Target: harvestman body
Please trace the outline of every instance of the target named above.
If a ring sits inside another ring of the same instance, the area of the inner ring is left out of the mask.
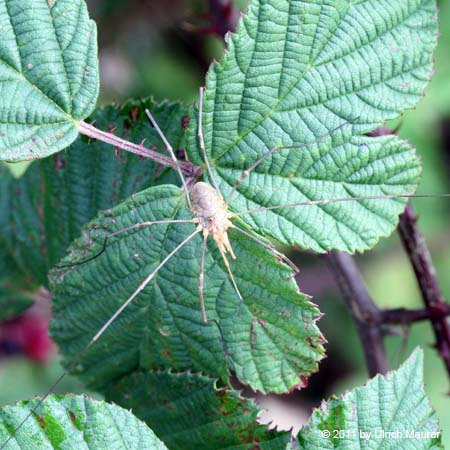
[[[85,354],[122,312],[143,290],[154,278],[158,272],[179,250],[199,233],[203,233],[203,241],[200,264],[199,287],[199,295],[202,321],[206,323],[213,322],[220,328],[216,320],[208,320],[206,313],[204,301],[204,270],[207,239],[211,236],[216,243],[228,272],[234,288],[241,302],[243,300],[233,275],[227,256],[228,253],[232,259],[236,259],[228,235],[230,227],[261,245],[287,264],[297,273],[298,269],[295,264],[271,245],[233,224],[232,218],[264,211],[301,206],[322,205],[333,203],[363,200],[409,198],[450,197],[450,194],[427,195],[403,194],[383,195],[337,198],[301,202],[258,208],[233,214],[227,209],[232,197],[240,183],[262,162],[280,149],[295,149],[304,145],[283,146],[275,147],[267,152],[242,173],[232,188],[226,200],[223,199],[210,166],[204,143],[202,128],[203,87],[200,91],[199,104],[198,139],[208,173],[215,187],[205,182],[196,182],[189,190],[173,149],[149,111],[145,110],[152,124],[157,131],[164,143],[166,148],[175,164],[181,180],[187,203],[194,217],[186,220],[169,219],[151,222],[140,222],[105,236],[102,250],[95,255],[81,262],[58,266],[60,268],[83,264],[97,257],[106,250],[106,246],[109,239],[129,231],[160,224],[188,223],[197,224],[196,230],[175,247],[142,282],[133,293],[101,328],[72,362],[67,371],[58,378],[5,442],[1,445],[0,450],[4,449],[14,435],[37,409],[65,376],[69,372],[74,368]],[[347,124],[345,123],[336,128],[336,130]]]

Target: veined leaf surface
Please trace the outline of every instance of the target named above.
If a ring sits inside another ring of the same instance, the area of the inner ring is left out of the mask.
[[[135,415],[146,422],[171,450],[223,450],[231,448],[238,448],[242,450],[250,450],[256,447],[262,450],[284,450],[290,439],[290,433],[269,430],[267,425],[258,424],[257,417],[261,411],[253,400],[242,397],[239,392],[229,388],[217,387],[218,381],[200,374],[186,373],[175,373],[166,370],[158,371],[138,372],[111,384],[106,391],[106,397],[110,400],[132,410]]]
[[[85,0],[1,0],[0,5],[0,160],[15,161],[42,158],[65,148],[75,140],[78,134],[77,123],[91,114],[97,101],[99,86],[96,25],[89,18]]]
[[[34,399],[30,401],[23,401],[13,406],[6,406],[0,409],[0,446],[4,443],[8,437],[13,436],[3,450],[44,450],[48,449],[97,450],[113,449],[118,450],[168,450],[165,446],[146,425],[139,420],[130,412],[114,405],[80,396],[69,395],[63,396],[52,396],[48,397],[24,423],[16,433],[16,430],[32,409],[37,406],[39,399]]]
[[[423,381],[423,350],[416,350],[410,358],[396,371],[391,372],[384,376],[378,375],[362,387],[357,388],[339,398],[333,397],[314,412],[308,423],[300,432],[298,438],[301,448],[307,450],[355,450],[363,448],[370,448],[388,450],[433,450],[442,449],[439,425],[437,418],[425,393]],[[337,434],[334,430],[343,431],[342,435]]]
[[[230,237],[237,259],[230,265],[244,301],[239,300],[215,243],[210,238],[205,263],[205,299],[207,318],[217,320],[204,325],[201,318],[198,288],[202,239],[199,234],[174,255],[88,352],[76,368],[90,386],[101,387],[115,378],[142,367],[146,369],[172,367],[177,370],[191,369],[228,380],[228,368],[233,370],[241,381],[261,391],[285,392],[295,386],[304,384],[304,378],[317,369],[317,362],[323,355],[323,339],[315,323],[319,314],[317,308],[298,290],[290,269],[259,245],[232,230]],[[52,273],[53,310],[52,335],[65,356],[65,365],[69,365],[95,334],[169,253],[197,228],[192,223],[161,224],[129,231],[108,240],[106,250],[90,261],[85,261],[101,252],[106,235],[141,222],[171,219],[191,219],[192,215],[179,188],[168,185],[147,189],[102,215],[86,227],[81,238],[69,249],[69,254],[59,265],[68,265]]]
[[[365,134],[415,105],[422,95],[432,73],[432,54],[438,37],[435,0],[362,0],[354,1],[254,0],[235,33],[228,37],[228,51],[221,62],[213,64],[207,76],[203,118],[203,128],[207,152],[222,192],[226,195],[244,170],[273,147],[299,145],[298,149],[280,150],[259,165],[240,186],[231,203],[232,208],[237,211],[312,200],[415,192],[421,167],[410,145],[394,137],[369,138]],[[368,249],[394,229],[406,201],[386,199],[287,208],[255,213],[244,218],[255,231],[272,237],[283,243],[323,252],[333,249],[353,252]],[[190,130],[190,157],[195,164],[204,164],[198,150],[196,124],[192,122]]]
[[[0,166],[0,266],[11,271],[17,265],[17,271],[27,278],[27,286],[32,279],[36,284],[47,285],[47,272],[64,254],[70,243],[80,235],[82,226],[94,218],[100,210],[107,209],[138,191],[162,182],[179,182],[178,174],[149,160],[145,160],[127,152],[117,151],[109,144],[79,136],[66,151],[33,163],[22,177],[15,179],[4,165]],[[165,130],[175,149],[184,147],[184,131],[181,122],[188,110],[180,103],[170,102],[156,103],[150,99],[126,101],[121,107],[112,105],[97,109],[90,117],[101,129],[113,129],[116,135],[137,142],[144,140],[160,151],[165,151],[156,132],[150,125],[143,110],[148,107]]]

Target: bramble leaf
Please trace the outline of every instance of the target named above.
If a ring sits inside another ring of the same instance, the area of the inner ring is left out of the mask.
[[[0,160],[16,161],[41,158],[57,152],[70,145],[78,135],[78,122],[91,114],[97,101],[99,86],[96,25],[89,18],[85,0],[5,0],[0,3],[0,27],[2,38],[0,42]]]
[[[258,166],[241,184],[231,203],[232,209],[240,212],[254,208],[323,199],[413,193],[419,181],[420,164],[409,145],[392,136],[375,138],[364,135],[417,103],[432,75],[432,55],[437,39],[437,16],[435,0],[360,0],[356,1],[252,0],[248,13],[240,22],[236,34],[228,35],[228,51],[221,62],[213,64],[207,76],[203,118],[205,143],[214,174],[225,198],[241,174],[273,147],[299,145],[298,149],[279,150]],[[391,233],[405,204],[405,200],[379,199],[276,209],[244,216],[244,220],[256,231],[288,245],[296,245],[319,252],[325,252],[332,249],[353,252],[371,248],[380,238]],[[194,164],[203,164],[198,148],[196,123],[191,122],[188,154]]]
[[[77,371],[89,385],[98,388],[117,377],[139,368],[172,367],[179,371],[191,369],[228,381],[228,368],[233,370],[241,381],[263,392],[285,392],[297,385],[303,386],[305,377],[317,370],[317,362],[323,355],[323,339],[315,324],[319,312],[305,295],[299,293],[290,269],[258,244],[232,230],[230,237],[236,258],[231,267],[243,300],[239,300],[216,244],[210,238],[205,263],[205,299],[207,318],[215,321],[204,324],[201,317],[198,291],[202,237],[198,234],[166,262],[154,278],[108,329],[77,365]],[[140,222],[192,218],[181,189],[167,185],[147,189],[100,216],[85,228],[82,236],[69,250],[69,255],[59,263],[60,268],[52,272],[53,318],[51,332],[63,354],[66,367],[112,315],[176,246],[196,230],[196,225],[191,223],[161,224],[131,230],[109,239],[103,254],[105,236]]]
[[[38,284],[47,285],[47,272],[64,254],[69,244],[80,235],[81,227],[95,216],[99,210],[107,209],[136,192],[154,184],[165,182],[179,183],[178,175],[149,160],[145,160],[126,152],[117,151],[108,144],[80,136],[66,151],[33,163],[20,179],[13,178],[5,166],[0,166],[0,267],[3,259],[8,258],[7,266],[11,269],[15,264],[19,273]],[[139,101],[131,100],[120,106],[109,106],[97,109],[90,119],[103,129],[114,129],[115,135],[139,142],[145,139],[163,152],[163,146],[156,132],[150,125],[143,110],[149,108],[164,129],[176,149],[184,147],[184,130],[181,122],[188,112],[182,104],[165,102],[158,104],[148,99]]]
[[[378,375],[362,387],[357,388],[339,398],[333,397],[314,412],[306,426],[300,431],[298,438],[301,448],[307,450],[325,450],[329,449],[348,450],[355,450],[363,448],[374,448],[386,450],[433,450],[442,449],[438,420],[425,393],[423,381],[423,350],[416,350],[410,358],[396,371],[391,372],[384,376]]]
[[[146,425],[136,418],[132,413],[114,405],[80,396],[69,395],[63,396],[52,396],[45,399],[32,415],[16,433],[15,431],[28,414],[37,404],[40,399],[34,399],[30,401],[22,401],[14,406],[6,406],[0,409],[0,444],[4,450],[20,449],[25,450],[70,449],[76,450],[80,449],[103,450],[108,448],[120,450],[168,450],[165,446]],[[3,444],[9,436],[14,436],[4,448]]]
[[[18,316],[28,309],[33,303],[33,299],[31,295],[22,292],[13,286],[9,286],[7,282],[0,283],[0,322],[3,321],[12,319]]]
[[[290,433],[268,430],[267,425],[262,425],[257,422],[258,415],[261,411],[254,402],[241,396],[239,392],[229,388],[217,388],[217,381],[204,375],[188,373],[174,373],[170,371],[153,371],[149,372],[138,372],[111,384],[105,393],[108,400],[119,404],[127,409],[131,409],[136,416],[145,421],[168,446],[172,450],[217,450],[233,448],[248,450],[257,448],[263,450],[284,450],[290,439]]]

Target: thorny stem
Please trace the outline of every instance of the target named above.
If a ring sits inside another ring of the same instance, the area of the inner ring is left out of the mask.
[[[163,155],[140,144],[136,144],[114,135],[113,133],[105,132],[81,120],[78,125],[78,129],[80,133],[90,138],[97,139],[129,152],[133,153],[142,157],[151,159],[162,165],[176,169],[176,164],[170,157]],[[199,175],[200,168],[187,161],[180,161],[179,165],[183,173],[189,178],[194,178]]]
[[[448,310],[449,306],[446,302],[439,287],[431,257],[423,236],[419,230],[417,223],[417,218],[411,204],[408,204],[403,214],[400,216],[399,231],[402,241],[408,256],[413,267],[426,309],[430,312],[430,318],[436,339],[436,347],[446,367],[448,373],[450,376],[450,327],[447,318],[443,315],[433,317],[432,312],[438,310]]]
[[[385,310],[378,308],[371,298],[363,279],[351,255],[338,252],[331,252],[326,257],[329,265],[334,274],[347,305],[355,321],[365,355],[366,362],[370,376],[380,373],[384,373],[389,369],[383,339],[386,326],[391,324],[405,325],[424,320],[431,320],[436,339],[436,346],[450,376],[450,326],[447,318],[450,314],[450,304],[446,302],[440,290],[429,251],[423,237],[418,228],[417,219],[412,207],[409,203],[401,217],[398,229],[408,256],[413,267],[425,305],[425,309],[411,310],[403,308]]]
[[[378,319],[380,311],[373,301],[361,275],[352,256],[346,253],[332,251],[326,257],[328,263],[335,276],[346,303],[355,321],[362,345],[369,374],[372,377],[379,373],[384,374],[389,370],[389,366],[384,343],[384,336]]]
[[[445,317],[450,316],[450,304],[439,304],[427,308],[412,310],[403,308],[383,310],[380,311],[381,317],[382,324],[394,324],[405,325],[427,320],[445,319]]]

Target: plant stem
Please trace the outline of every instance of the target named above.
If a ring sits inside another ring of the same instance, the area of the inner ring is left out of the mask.
[[[389,366],[384,343],[383,333],[380,324],[380,311],[373,301],[361,275],[352,256],[346,253],[332,251],[326,257],[328,263],[335,276],[346,303],[355,321],[362,345],[369,374],[372,377],[379,373],[384,374],[389,370]]]
[[[430,311],[442,310],[446,310],[449,306],[446,302],[440,290],[432,260],[423,236],[420,232],[417,225],[417,218],[411,204],[408,204],[404,212],[400,217],[400,221],[398,229],[404,246],[414,270],[426,309]],[[435,317],[431,315],[430,319],[432,324],[436,340],[436,347],[446,367],[448,373],[450,376],[450,327],[447,318],[444,316]]]
[[[171,168],[176,169],[176,163],[169,157],[161,154],[142,145],[132,143],[111,133],[100,130],[93,126],[81,120],[78,125],[78,129],[80,133],[91,138],[99,140],[112,145],[116,147],[143,157],[151,159],[158,163]],[[189,177],[195,177],[201,169],[189,162],[180,162],[178,163],[183,173]]]
[[[442,319],[450,315],[450,304],[445,304],[443,305],[435,305],[429,308],[411,310],[403,308],[384,310],[380,310],[381,320],[382,324],[397,324],[404,325],[426,320]]]

